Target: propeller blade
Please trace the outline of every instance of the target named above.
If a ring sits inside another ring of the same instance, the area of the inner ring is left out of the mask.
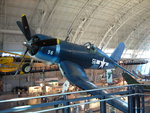
[[[28,48],[27,48],[23,55],[22,59],[20,63],[17,68],[17,72],[16,70],[15,76],[18,74],[19,70],[21,67],[21,66],[23,63],[25,59],[25,55],[27,54],[28,50]]]
[[[27,40],[29,41],[31,38],[31,34],[30,30],[26,16],[27,15],[22,15],[22,23],[24,34]]]
[[[32,45],[39,46],[39,47],[46,46],[51,46],[55,45],[60,44],[60,40],[58,39],[48,39],[46,40],[42,40],[32,43]]]
[[[25,33],[22,23],[19,21],[16,22],[18,26],[24,35],[25,35]]]

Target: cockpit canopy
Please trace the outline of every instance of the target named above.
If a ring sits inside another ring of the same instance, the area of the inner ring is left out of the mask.
[[[90,50],[95,50],[95,45],[90,43],[91,42],[88,42],[84,44],[85,47]]]

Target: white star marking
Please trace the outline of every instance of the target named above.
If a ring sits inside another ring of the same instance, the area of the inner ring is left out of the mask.
[[[105,63],[105,59],[104,57],[102,62],[101,60],[101,63],[99,67],[99,68],[103,68],[105,66],[106,62]]]

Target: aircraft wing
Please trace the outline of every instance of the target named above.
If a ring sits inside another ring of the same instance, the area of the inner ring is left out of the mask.
[[[129,84],[142,84],[140,83],[135,79],[133,77],[132,78],[130,74],[126,73],[122,73],[123,78],[124,78],[128,85]],[[144,89],[148,89],[149,91],[150,87],[150,86],[144,86],[143,85]]]
[[[116,66],[118,67],[129,74],[137,78],[139,77],[135,75],[126,69],[121,66],[117,63],[113,61],[112,63]]]
[[[96,85],[89,81],[89,80],[83,68],[79,65],[70,61],[62,61],[61,63],[60,61],[59,68],[60,70],[63,75],[67,78],[69,82],[75,85],[84,90],[96,89],[100,87],[97,87]],[[115,99],[113,100],[107,101],[109,104],[115,107],[124,112],[127,112],[127,104],[121,100],[119,99]],[[115,96],[108,95],[110,96],[106,96],[108,93],[108,92],[104,90],[100,90],[100,91],[89,92],[90,94],[95,95],[104,95],[107,97],[105,98],[111,98]]]
[[[124,78],[128,85],[129,84],[140,84],[136,79],[132,78],[130,74],[126,73],[122,73],[123,78]]]
[[[16,53],[15,53],[4,51],[0,50],[1,53],[6,53],[17,56],[22,56],[20,57],[24,56]],[[29,58],[31,57],[26,55],[25,58]]]
[[[79,83],[78,85],[79,82],[76,81],[88,81],[89,80],[83,68],[79,65],[70,61],[62,61],[59,66],[60,70],[64,77],[65,76],[69,81],[70,82],[78,86],[79,87],[81,87]]]

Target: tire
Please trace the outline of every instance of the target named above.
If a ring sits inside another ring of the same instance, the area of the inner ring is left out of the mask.
[[[24,64],[23,63],[22,70],[24,73],[28,73],[31,72],[32,68],[30,64],[28,63]]]

